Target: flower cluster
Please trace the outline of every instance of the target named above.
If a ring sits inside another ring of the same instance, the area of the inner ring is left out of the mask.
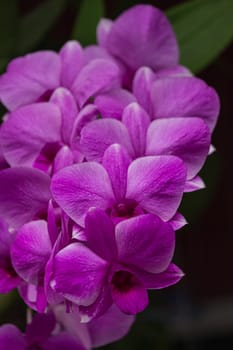
[[[212,152],[211,137],[219,112],[219,100],[215,90],[193,75],[188,69],[178,64],[178,46],[170,24],[162,12],[150,5],[138,5],[126,11],[114,21],[102,19],[97,28],[98,44],[84,48],[76,41],[67,42],[58,53],[47,51],[36,52],[13,60],[0,78],[0,100],[8,110],[0,129],[0,293],[7,293],[16,287],[29,308],[38,312],[24,335],[13,324],[0,327],[0,339],[7,344],[17,344],[17,349],[27,349],[37,345],[44,349],[89,349],[120,338],[128,331],[137,313],[143,311],[148,304],[147,290],[164,288],[179,281],[184,273],[172,262],[175,246],[175,231],[187,223],[178,210],[183,193],[197,190],[205,186],[198,174],[208,155]]]

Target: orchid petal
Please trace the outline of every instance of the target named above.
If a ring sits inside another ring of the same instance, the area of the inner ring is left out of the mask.
[[[53,169],[53,173],[55,173],[64,168],[65,167],[72,165],[74,162],[74,156],[72,152],[68,146],[63,146],[58,152],[54,160]]]
[[[194,177],[201,169],[208,155],[210,140],[210,134],[209,129],[202,119],[198,118],[171,118],[167,119],[159,119],[152,122],[148,128],[147,141],[147,148],[146,155],[173,155],[181,158],[187,168],[187,178],[190,179]]]
[[[24,225],[19,229],[11,249],[12,262],[15,269],[21,278],[30,283],[37,283],[43,274],[45,266],[49,258],[51,251],[51,243],[47,228],[47,223],[42,220],[38,221],[33,221],[28,223]]]
[[[56,53],[49,51],[42,51],[35,53],[29,54],[25,56],[14,59],[7,67],[7,73],[1,76],[0,81],[0,100],[10,111],[15,110],[21,106],[41,100],[45,94],[49,93],[59,85],[60,67],[60,61],[58,56]]]
[[[135,70],[144,65],[156,70],[177,64],[178,60],[178,48],[175,35],[169,22],[165,15],[160,10],[149,5],[137,5],[124,12],[115,20],[107,37],[106,44],[105,44],[109,52],[121,60],[133,70]]]
[[[184,191],[187,192],[192,192],[198,190],[204,189],[205,188],[205,184],[203,180],[200,176],[197,176],[191,179],[186,182]]]
[[[114,199],[111,184],[107,172],[100,164],[93,162],[89,162],[71,166],[63,169],[53,176],[51,189],[53,196],[56,201],[67,214],[69,216],[78,224],[83,226],[85,216],[89,208],[93,207],[97,207],[104,210],[110,206]]]
[[[175,245],[175,239],[174,232],[169,224],[164,222],[159,217],[149,214],[147,215],[143,215],[120,222],[116,227],[116,244],[117,244],[119,260],[125,264],[134,266],[152,273],[158,273],[166,269],[173,257]]]
[[[148,212],[159,216],[165,221],[170,219],[175,213],[181,201],[186,178],[186,170],[182,162],[179,158],[172,156],[155,156],[153,157],[149,156],[147,157],[139,158],[132,162],[128,170],[128,184],[126,198],[133,199],[137,201],[142,208]]]
[[[74,123],[78,113],[78,110],[76,102],[73,96],[67,89],[63,88],[59,87],[61,88],[56,89],[50,99],[50,103],[51,102],[55,104],[59,107],[61,114],[61,137],[63,140],[65,144],[69,144]]]
[[[184,274],[176,265],[171,263],[166,270],[160,273],[156,274],[149,273],[144,271],[140,271],[140,273],[138,269],[135,273],[140,280],[142,281],[146,289],[161,289],[172,285],[175,284],[180,281],[180,280],[184,275]]]
[[[169,223],[174,231],[176,231],[183,227],[187,224],[187,222],[183,215],[178,212],[170,219]]]
[[[118,202],[125,198],[126,191],[127,185],[127,173],[131,160],[126,150],[118,144],[114,144],[109,146],[105,152],[103,158],[103,165],[107,171],[110,179],[115,197]]]
[[[122,89],[115,89],[103,94],[99,94],[95,99],[95,104],[98,108],[100,115],[104,118],[114,118],[120,120],[121,120],[124,108],[129,104],[132,102],[136,101],[135,97],[129,91]]]
[[[46,213],[49,200],[51,196],[49,189],[50,181],[49,176],[39,170],[21,167],[16,167],[0,171],[0,216],[4,217],[10,226],[18,227],[29,221]]]
[[[110,145],[117,143],[122,145],[128,152],[131,156],[133,153],[133,151],[128,131],[124,124],[117,120],[108,118],[110,119],[100,119],[93,121],[89,123],[82,129],[81,133],[81,137],[80,144],[83,152],[85,156],[88,161],[93,160],[101,162],[105,151]]]
[[[99,22],[97,26],[97,40],[99,45],[103,47],[107,46],[106,45],[107,38],[112,26],[113,22],[113,21],[106,18],[102,18]]]
[[[125,336],[129,331],[135,319],[133,316],[122,313],[116,306],[117,305],[112,305],[105,313],[104,315],[100,317],[96,320],[92,320],[88,325],[89,331],[91,335],[92,341],[92,347],[99,347],[118,340]]]
[[[74,41],[69,41],[64,45],[60,51],[61,65],[61,82],[62,86],[69,87],[67,88],[71,87],[74,81],[83,67],[83,50],[79,42],[72,40]]]
[[[148,67],[140,67],[135,74],[133,81],[133,92],[136,97],[139,104],[148,112],[150,116],[154,116],[152,114],[152,108],[151,95],[150,93],[152,85],[155,80],[156,76],[154,72]]]
[[[22,107],[16,111],[11,113],[10,117],[2,124],[1,133],[1,143],[4,155],[11,166],[16,166],[20,165],[29,166],[33,166],[33,164],[39,155],[43,147],[47,144],[52,144],[60,141],[61,137],[60,135],[61,121],[61,117],[59,109],[51,103],[38,103],[23,107]]]
[[[215,90],[207,85],[207,84],[200,79],[193,77],[175,77],[171,78],[158,79],[154,83],[151,92],[151,97],[153,105],[153,117],[156,119],[160,118],[183,117],[197,117],[203,119],[211,130],[213,131],[219,112],[219,98]]]
[[[149,302],[148,298],[148,294],[146,289],[136,277],[132,275],[131,278],[131,284],[129,288],[125,289],[123,288],[122,290],[115,287],[115,286],[112,282],[112,296],[113,300],[115,303],[123,313],[130,315],[135,315],[138,313],[143,311],[147,306]],[[121,273],[125,271],[119,271]]]
[[[54,274],[51,283],[52,288],[57,292],[61,294],[69,300],[80,305],[88,306],[96,300],[101,290],[106,274],[108,266],[108,263],[86,247],[80,243],[73,243],[61,250],[54,258]]]
[[[91,62],[84,67],[74,82],[71,89],[78,102],[81,108],[89,98],[94,97],[98,93],[104,92],[109,90],[114,87],[119,85],[119,70],[118,66],[109,60],[103,59],[96,59]]]
[[[26,340],[23,335],[17,327],[11,324],[6,324],[0,327],[0,349],[2,350],[9,349],[25,350],[27,345]]]
[[[146,139],[147,129],[150,123],[150,118],[148,114],[146,112],[140,105],[135,102],[127,106],[124,110],[123,114],[122,121],[126,126],[129,132],[135,155],[138,157],[142,156],[145,154],[146,144]]]
[[[111,220],[104,211],[97,208],[93,208],[88,211],[86,216],[85,223],[85,233],[87,240],[87,244],[90,249],[105,260],[110,261],[117,256],[117,252],[115,238],[115,231],[114,226]]]

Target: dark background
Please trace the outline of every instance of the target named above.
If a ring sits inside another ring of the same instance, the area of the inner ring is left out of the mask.
[[[138,320],[127,337],[121,341],[106,347],[106,349],[153,349],[162,350],[179,349],[196,350],[233,349],[233,223],[233,178],[232,174],[233,108],[233,45],[230,45],[212,64],[197,75],[203,79],[217,90],[221,101],[221,112],[218,123],[213,136],[213,143],[217,151],[210,156],[202,172],[207,188],[198,192],[185,195],[181,211],[189,221],[189,225],[177,232],[177,243],[175,260],[187,276],[177,285],[161,291],[153,291],[150,295],[151,305],[145,312],[138,316]],[[59,49],[71,36],[79,8],[80,1],[67,0],[66,6],[52,26],[32,51],[40,49]],[[25,321],[25,307],[14,292],[9,296],[0,298],[0,323],[12,322],[22,326]],[[114,18],[125,9],[137,3],[143,3],[144,1],[122,0],[114,1],[106,0],[105,5],[105,17]],[[38,0],[18,0],[19,16],[24,16],[44,1]],[[145,1],[164,10],[185,1],[163,0],[159,1]],[[6,61],[16,55],[13,49],[11,54]]]

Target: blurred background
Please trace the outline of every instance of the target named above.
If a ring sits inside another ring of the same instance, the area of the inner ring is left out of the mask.
[[[190,224],[177,233],[177,244],[175,258],[176,263],[182,268],[186,275],[178,285],[159,291],[153,291],[150,295],[151,306],[139,316],[129,335],[121,341],[105,347],[104,349],[123,350],[151,349],[164,350],[176,349],[195,350],[233,349],[233,196],[233,168],[232,164],[233,116],[233,0],[193,0],[187,1],[169,0],[145,1],[165,11],[173,24],[181,49],[181,63],[187,65],[194,73],[216,89],[221,98],[221,114],[213,138],[213,143],[217,151],[210,156],[201,174],[207,186],[205,190],[185,195],[181,210]],[[124,10],[135,4],[146,2],[131,0],[106,1],[94,0],[0,0],[0,69],[2,73],[11,58],[40,49],[51,49],[58,50],[68,39],[75,38],[84,45],[95,43],[95,29],[100,16],[108,17],[113,19]],[[11,322],[23,327],[25,323],[25,307],[16,293],[0,297],[0,323]]]

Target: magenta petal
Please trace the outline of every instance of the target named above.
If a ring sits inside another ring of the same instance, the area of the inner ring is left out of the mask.
[[[131,160],[126,150],[118,144],[113,144],[107,148],[104,154],[103,161],[103,165],[107,171],[111,181],[112,187],[116,200],[119,201],[124,200],[126,192],[127,184],[127,173]]]
[[[86,216],[85,223],[85,233],[88,247],[94,252],[105,260],[110,261],[115,258],[116,258],[117,254],[116,244],[115,239],[115,229],[113,224],[111,220],[104,211],[96,208],[91,208],[88,212]]]
[[[169,22],[163,13],[156,8],[149,5],[137,5],[124,12],[114,21],[107,39],[106,46],[110,53],[114,55],[124,62],[133,70],[135,70],[141,66],[148,66],[155,70],[156,70],[177,64],[178,58],[178,48],[175,36]]]
[[[187,222],[183,215],[178,212],[170,219],[169,223],[174,231],[178,230],[187,224]]]
[[[103,286],[108,267],[108,263],[83,245],[79,243],[73,243],[61,250],[54,258],[54,274],[51,283],[52,288],[57,292],[61,294],[69,300],[80,305],[88,306],[96,300]]]
[[[165,271],[157,274],[148,273],[143,271],[139,272],[139,270],[135,271],[135,273],[137,276],[143,283],[146,289],[161,289],[172,285],[175,284],[180,281],[180,280],[184,275],[184,274],[176,265],[171,263]]]
[[[43,344],[43,350],[90,350],[85,348],[83,344],[81,344],[80,339],[66,332],[61,332],[61,333],[53,335],[47,340],[45,344]]]
[[[116,306],[117,305],[112,305],[105,313],[104,315],[100,317],[96,320],[92,320],[88,325],[88,328],[91,335],[92,341],[92,347],[99,347],[118,340],[125,336],[129,331],[135,319],[133,316],[122,313]]]
[[[143,215],[120,222],[116,227],[116,240],[118,251],[119,260],[123,263],[128,265],[132,265],[149,272],[156,273],[160,272],[166,269],[172,258],[175,246],[175,237],[174,232],[169,224],[164,222],[158,216],[147,214],[149,215]]]
[[[20,228],[13,243],[11,251],[12,262],[15,269],[21,278],[22,277],[26,282],[33,283],[38,283],[40,278],[43,276],[45,266],[49,258],[51,251],[51,243],[47,228],[47,223],[42,220],[38,221],[33,221],[26,224]]]
[[[137,201],[141,207],[149,213],[157,215],[167,222],[176,212],[181,200],[183,193],[186,177],[186,169],[182,162],[179,158],[172,156],[155,156],[153,157],[149,156],[147,157],[139,158],[132,162],[128,170],[128,184],[126,197]]]
[[[152,116],[152,108],[151,97],[150,93],[152,85],[155,80],[156,76],[154,72],[148,67],[140,67],[135,74],[133,82],[133,92],[137,99],[137,100],[142,107]]]
[[[186,67],[180,65],[176,65],[171,67],[162,69],[157,72],[156,73],[156,78],[173,77],[179,77],[192,76],[192,74],[190,70]]]
[[[49,188],[50,184],[50,178],[45,174],[35,169],[19,167],[17,168],[12,168],[0,171],[0,216],[4,217],[10,226],[18,227],[40,215],[45,214],[47,211],[48,202],[51,196]]]
[[[124,289],[121,290],[117,288],[112,284],[112,297],[115,303],[123,313],[125,313],[129,315],[135,315],[138,313],[143,311],[147,306],[149,302],[148,298],[148,294],[146,289],[135,276],[132,276],[131,280],[132,286],[131,284],[130,288]],[[119,273],[123,272],[125,271],[119,271],[121,272]]]
[[[89,162],[71,166],[63,169],[53,176],[51,189],[53,196],[56,201],[67,214],[69,216],[77,223],[82,226],[84,225],[84,218],[89,208],[93,207],[97,207],[104,210],[108,208],[112,204],[114,197],[110,181],[107,172],[100,164],[93,162]]]
[[[40,51],[42,52],[37,52],[25,55],[25,56],[17,58],[10,62],[7,68],[7,72],[14,72],[26,77],[41,84],[46,90],[51,90],[55,88],[59,85],[60,77],[60,73],[61,65],[59,56],[55,52],[49,51]]]
[[[114,60],[110,54],[108,53],[106,49],[97,45],[90,45],[84,48],[84,58],[85,64],[88,64],[94,60],[99,59],[105,59],[110,60],[114,62]]]
[[[197,176],[191,179],[186,182],[184,191],[187,192],[192,192],[198,190],[203,189],[205,188],[205,184],[201,177]]]
[[[61,85],[70,88],[82,68],[83,64],[83,50],[78,41],[68,41],[62,48],[60,51],[61,65]]]
[[[113,303],[110,286],[107,283],[103,285],[99,295],[95,301],[95,302],[88,306],[79,306],[79,311],[82,324],[83,323],[88,323],[93,320],[97,318],[99,321],[99,317],[106,313],[106,312]]]
[[[53,172],[54,174],[65,167],[72,165],[74,162],[74,156],[72,152],[68,146],[63,146],[58,152],[54,160],[53,167]]]
[[[17,327],[13,325],[9,324],[6,324],[0,327],[0,349],[3,350],[9,349],[10,350],[16,349],[19,350],[26,350],[27,347],[26,340],[23,335]]]
[[[128,131],[124,124],[118,120],[112,119],[99,119],[89,123],[82,129],[81,134],[81,138],[80,143],[82,151],[88,161],[93,160],[101,162],[103,156],[106,149],[111,145],[117,143],[122,145],[128,152],[131,156],[133,153],[133,151]]]
[[[114,87],[119,85],[119,70],[118,66],[111,61],[106,59],[96,59],[91,62],[84,67],[74,82],[72,86],[72,91],[78,102],[81,108],[87,100],[92,97],[97,93],[108,91]]]
[[[2,124],[1,133],[1,143],[4,155],[11,166],[23,165],[24,166],[32,166],[39,155],[43,147],[47,144],[52,144],[60,141],[61,137],[60,133],[61,123],[61,117],[59,109],[51,103],[37,103],[19,109],[11,113],[8,119]]]
[[[148,129],[147,140],[147,146],[146,155],[173,155],[182,159],[187,169],[187,178],[190,179],[196,175],[202,167],[208,155],[210,140],[210,134],[209,129],[202,119],[198,118],[171,118],[167,119],[159,119],[152,122]]]
[[[45,93],[45,88],[37,82],[32,80],[17,73],[11,72],[7,72],[0,77],[0,100],[3,105],[8,109],[12,111],[20,107],[34,102],[38,100],[40,96]]]
[[[145,154],[146,144],[146,139],[147,129],[150,123],[150,118],[146,112],[140,105],[135,102],[127,106],[124,110],[123,114],[122,121],[126,126],[129,132],[135,155],[138,157],[142,156]]]
[[[74,148],[75,148],[79,147],[80,135],[82,129],[85,125],[94,120],[98,117],[99,113],[97,108],[95,105],[91,104],[88,104],[82,108],[80,112],[79,112],[74,124],[71,137],[71,143]]]
[[[106,18],[102,18],[99,22],[97,26],[97,40],[99,45],[103,47],[107,46],[106,45],[107,38],[111,29],[113,23],[114,22]]]
[[[0,99],[5,106],[10,110],[14,110],[19,107],[28,104],[39,101],[44,94],[48,93],[58,86],[59,86],[60,70],[60,61],[59,57],[56,53],[48,51],[39,52],[26,55],[26,56],[14,59],[8,66],[7,71],[0,79]]]
[[[54,328],[55,328],[56,322],[54,315],[50,312],[46,314],[36,314],[33,318],[32,322],[26,326],[26,333],[27,339],[30,344],[32,343],[32,344],[36,342],[42,342],[46,341],[49,337]]]
[[[0,170],[2,170],[8,168],[9,166],[5,159],[5,157],[3,155],[1,147],[1,141],[0,143]],[[0,138],[1,136],[1,131],[0,132]],[[0,129],[1,130],[1,126]]]
[[[123,111],[126,106],[132,102],[136,101],[135,97],[129,91],[122,89],[114,89],[107,93],[98,95],[95,99],[95,104],[98,108],[100,115],[105,118],[113,118],[121,120],[122,118]]]
[[[175,77],[169,78],[159,79],[155,81],[152,88],[151,95],[153,106],[153,116],[155,119],[160,118],[183,117],[195,117],[202,118],[206,123],[212,132],[216,123],[219,112],[219,99],[216,91],[200,79],[193,77]]]
[[[65,144],[70,144],[71,134],[76,116],[77,118],[78,110],[77,105],[75,100],[73,96],[67,89],[63,88],[60,88],[56,89],[52,96],[51,95],[50,101],[57,105],[59,107],[61,114],[61,137]]]

